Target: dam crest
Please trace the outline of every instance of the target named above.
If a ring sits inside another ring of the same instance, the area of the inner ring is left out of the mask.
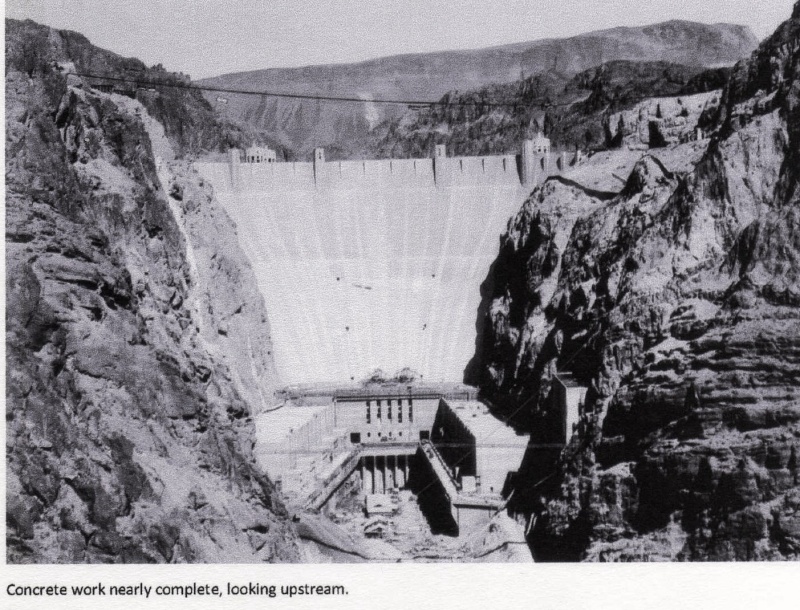
[[[393,188],[424,187],[457,185],[518,183],[523,186],[533,187],[551,176],[559,175],[584,160],[581,151],[551,153],[549,138],[539,137],[524,141],[519,154],[447,157],[445,145],[436,145],[432,158],[326,161],[323,148],[315,148],[313,161],[297,162],[277,162],[275,151],[264,147],[251,147],[243,151],[234,148],[229,150],[227,166],[228,175],[224,181],[218,173],[215,187],[219,189],[262,190],[272,189],[287,190],[317,188],[350,190],[378,186]],[[225,164],[200,164],[204,166]]]

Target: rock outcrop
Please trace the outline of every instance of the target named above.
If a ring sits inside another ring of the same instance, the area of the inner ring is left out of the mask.
[[[607,61],[570,77],[562,73],[542,72],[510,83],[496,83],[464,92],[449,92],[434,105],[383,123],[371,131],[367,154],[379,158],[425,157],[429,155],[434,144],[445,144],[450,154],[468,156],[517,152],[523,139],[533,137],[539,131],[545,131],[555,150],[595,149],[628,147],[647,148],[650,143],[648,129],[651,123],[664,135],[664,143],[683,140],[684,133],[695,125],[701,110],[713,111],[718,105],[719,92],[730,69],[722,68],[708,69],[659,61]],[[638,132],[641,124],[644,128],[643,138]]]
[[[553,179],[536,190],[510,224],[498,258],[485,284],[478,348],[468,373],[496,407],[532,430],[533,438],[547,442],[554,415],[551,394],[553,376],[565,372],[588,388],[580,423],[559,457],[532,459],[518,480],[519,507],[531,516],[529,541],[538,560],[717,560],[798,559],[800,551],[800,275],[800,2],[791,17],[746,60],[735,66],[715,114],[700,118],[713,133],[697,163],[680,162],[698,143],[668,147],[642,156],[618,196],[607,201]]]
[[[196,152],[225,133],[199,95],[185,92],[160,95],[144,101],[91,89],[87,81],[64,75],[65,66],[114,71],[134,62],[93,47],[80,36],[25,22],[8,21],[6,47],[7,458],[7,561],[12,562],[231,562],[290,561],[299,558],[295,535],[271,482],[256,469],[252,455],[253,411],[260,409],[276,383],[264,308],[230,222],[200,178],[180,156]],[[209,113],[203,132],[192,132],[197,110]]]

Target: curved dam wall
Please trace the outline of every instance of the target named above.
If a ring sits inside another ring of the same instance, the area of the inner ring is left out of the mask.
[[[531,189],[522,187],[515,155],[501,157],[299,163],[197,163],[197,169],[213,186],[217,197],[237,225],[240,242],[253,265],[270,319],[276,364],[283,384],[359,380],[378,367],[390,374],[409,366],[428,380],[461,381],[466,364],[473,354],[481,284],[497,254],[500,235]]]

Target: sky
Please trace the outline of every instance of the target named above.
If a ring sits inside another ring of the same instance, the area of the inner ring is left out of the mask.
[[[598,29],[649,24],[672,19],[683,19],[708,23],[724,22],[748,25],[760,40],[791,15],[793,0],[637,0],[505,0],[501,3],[485,0],[13,0],[6,0],[6,17],[29,19],[58,28],[75,30],[87,36],[92,43],[125,56],[137,57],[149,65],[161,63],[169,70],[185,72],[195,78],[256,69],[358,61],[389,55],[443,50],[476,48],[555,37],[566,37]]]

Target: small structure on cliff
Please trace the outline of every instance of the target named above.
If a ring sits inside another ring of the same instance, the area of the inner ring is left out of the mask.
[[[276,151],[267,147],[253,145],[245,150],[245,162],[250,163],[273,163],[277,161]]]
[[[561,372],[553,378],[551,393],[551,401],[556,417],[554,424],[554,441],[566,444],[570,441],[582,414],[587,388],[578,384],[570,372]]]
[[[550,139],[544,136],[542,132],[537,132],[536,136],[531,140],[533,149],[536,154],[549,155],[551,151],[551,143]]]

